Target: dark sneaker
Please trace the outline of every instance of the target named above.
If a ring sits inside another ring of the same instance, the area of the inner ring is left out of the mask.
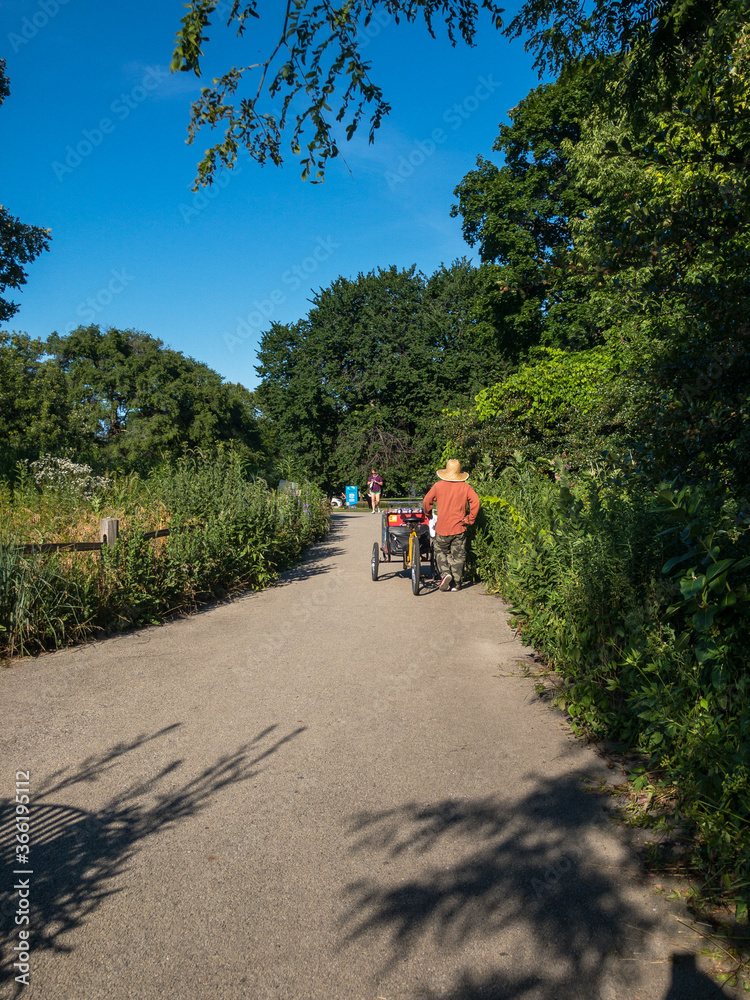
[[[443,577],[439,585],[439,590],[445,592],[449,591],[451,588],[452,578],[450,574]]]
[[[461,590],[461,583],[459,582],[450,588],[452,592],[456,592]]]

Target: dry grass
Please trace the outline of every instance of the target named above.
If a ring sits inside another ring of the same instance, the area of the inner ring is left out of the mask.
[[[39,505],[36,509],[23,505],[12,508],[4,504],[0,509],[0,524],[3,534],[21,543],[95,542],[100,540],[100,521],[103,517],[116,518],[119,522],[119,532],[125,535],[136,526],[146,532],[169,527],[169,513],[162,504],[145,506],[122,506],[108,505],[101,513],[81,507],[54,510],[49,505]]]

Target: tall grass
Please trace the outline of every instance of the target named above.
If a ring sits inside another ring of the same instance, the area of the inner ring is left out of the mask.
[[[86,496],[67,483],[39,485],[26,475],[12,492],[6,487],[0,493],[0,652],[4,657],[58,647],[132,626],[160,621],[165,615],[191,610],[204,601],[243,589],[262,589],[298,558],[307,544],[325,535],[329,521],[322,494],[315,487],[305,487],[299,495],[275,493],[265,482],[248,480],[238,457],[228,452],[209,458],[186,458],[173,467],[160,469],[144,480],[134,477],[112,482]],[[97,540],[99,516],[118,516],[121,534],[115,546],[96,553],[23,554],[17,547],[24,542]],[[169,525],[172,534],[157,540],[144,539],[146,532]]]

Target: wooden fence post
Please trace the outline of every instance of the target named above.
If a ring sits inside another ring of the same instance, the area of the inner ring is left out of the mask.
[[[103,546],[113,547],[119,535],[119,523],[118,519],[112,518],[105,518],[100,520],[100,539]]]

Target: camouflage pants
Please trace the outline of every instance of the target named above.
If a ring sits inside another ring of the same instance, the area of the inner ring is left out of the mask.
[[[460,584],[466,557],[466,532],[458,534],[450,535],[436,534],[433,541],[438,572],[441,579],[447,574],[451,575],[455,584]]]

